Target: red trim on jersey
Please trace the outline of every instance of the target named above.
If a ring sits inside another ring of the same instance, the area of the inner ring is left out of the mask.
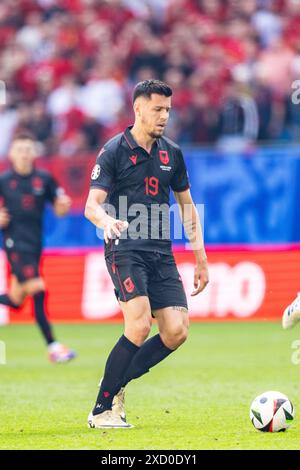
[[[107,194],[109,191],[110,190],[102,186],[91,185],[91,189],[99,189],[104,190]]]
[[[123,134],[126,141],[131,149],[133,149],[134,148],[129,141],[124,131],[124,134]]]
[[[119,282],[119,283],[123,297],[125,302],[126,302],[126,297],[123,287],[120,277],[119,271],[116,265],[116,272]]]
[[[124,300],[125,302],[126,300],[126,298],[125,294],[120,277],[120,275],[117,266],[115,262],[115,251],[113,251],[113,255],[112,266],[113,272],[117,275],[119,283]],[[112,239],[111,241],[111,250],[112,248]]]
[[[173,189],[174,192],[183,192],[190,188],[190,184],[186,185],[184,188],[180,189]]]

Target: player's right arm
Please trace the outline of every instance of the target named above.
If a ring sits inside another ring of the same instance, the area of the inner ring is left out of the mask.
[[[95,226],[104,230],[104,238],[106,243],[115,236],[120,237],[122,231],[126,230],[128,226],[127,222],[116,219],[107,214],[102,205],[105,202],[107,194],[105,190],[95,188],[91,188],[88,196],[85,208],[85,217],[92,222]]]
[[[0,183],[0,230],[5,229],[9,224],[11,219],[9,213],[7,209],[4,205],[4,203],[1,185],[1,180]]]
[[[102,207],[106,199],[107,195],[114,183],[115,178],[114,157],[114,153],[103,147],[98,156],[91,175],[91,186],[85,209],[85,217],[92,222],[95,226],[104,230],[104,237],[106,244],[110,238],[120,237],[122,231],[126,230],[128,226],[127,222],[116,219],[108,214],[103,207]]]
[[[7,227],[10,221],[10,216],[6,207],[1,207],[0,210],[0,229],[3,229]]]

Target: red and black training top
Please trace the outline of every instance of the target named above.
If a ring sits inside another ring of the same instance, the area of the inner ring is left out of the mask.
[[[11,169],[0,176],[0,199],[2,203],[8,210],[11,220],[7,228],[2,231],[4,236],[4,249],[17,251],[27,253],[34,253],[38,254],[41,250],[42,244],[42,226],[44,209],[47,202],[54,203],[59,191],[57,183],[53,177],[45,171],[34,169],[30,175],[23,176]]]

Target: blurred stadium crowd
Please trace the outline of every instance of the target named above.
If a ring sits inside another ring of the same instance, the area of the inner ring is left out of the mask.
[[[5,82],[7,90],[6,104],[1,106],[0,119],[0,156],[4,159],[13,133],[27,130],[34,134],[40,143],[41,153],[48,156],[58,154],[67,157],[87,154],[132,122],[131,99],[132,88],[137,81],[153,77],[165,80],[174,89],[173,108],[167,135],[180,143],[198,144],[219,142],[234,137],[248,141],[294,141],[300,137],[300,107],[292,104],[291,97],[293,80],[300,79],[300,0],[55,0],[2,0],[0,4],[0,79]]]

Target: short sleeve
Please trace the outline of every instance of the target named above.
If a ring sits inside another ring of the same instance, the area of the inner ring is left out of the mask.
[[[177,151],[176,158],[177,162],[176,164],[175,171],[172,177],[171,182],[171,189],[176,192],[180,192],[189,189],[190,185],[187,171],[185,163],[182,152],[180,149]]]
[[[96,162],[94,166],[91,174],[91,178],[90,187],[93,188],[103,189],[108,192],[109,192],[114,182],[115,173],[114,166],[114,154],[110,151],[104,148],[103,148],[97,157]]]
[[[53,204],[58,196],[61,189],[59,187],[57,182],[52,175],[48,175],[46,189],[46,200],[51,203]]]

